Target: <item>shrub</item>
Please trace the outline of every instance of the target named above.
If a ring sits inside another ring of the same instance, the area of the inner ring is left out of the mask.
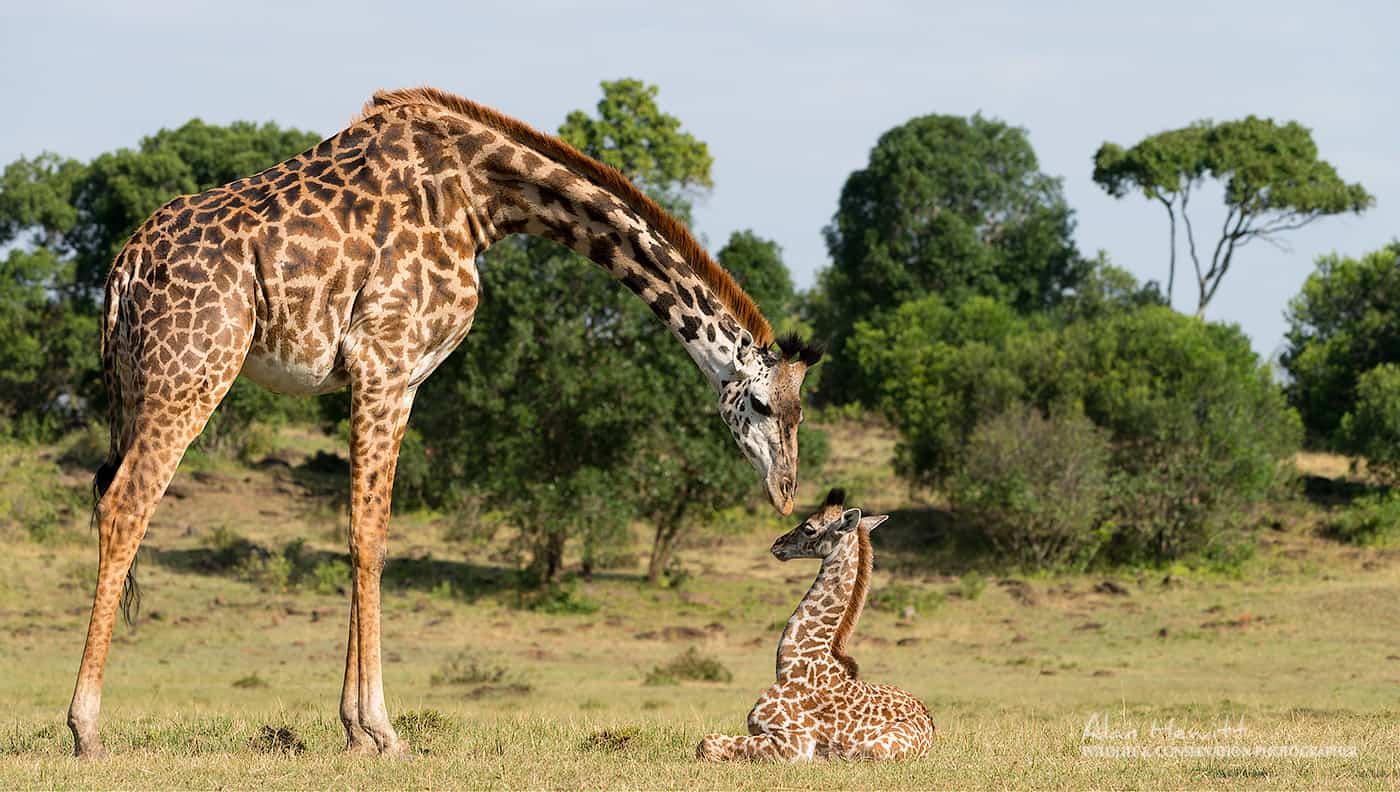
[[[982,422],[973,433],[964,455],[964,464],[952,481],[950,496],[960,517],[986,537],[1004,556],[1032,569],[1082,565],[1098,550],[1106,536],[1101,522],[1106,512],[1109,492],[1108,462],[1110,453],[1107,435],[1077,411],[1047,418],[1032,409],[1020,405]]]
[[[293,756],[305,752],[307,746],[293,727],[285,725],[275,727],[264,724],[250,742],[250,748],[257,753],[278,754]]]
[[[1342,418],[1340,435],[1345,449],[1366,458],[1368,472],[1392,486],[1400,484],[1400,364],[1382,364],[1366,372],[1357,380],[1356,399],[1353,409]]]
[[[284,555],[266,555],[254,554],[247,557],[236,566],[235,572],[239,578],[256,585],[265,591],[281,592],[286,590],[290,582],[293,569],[292,563]]]
[[[1360,545],[1380,545],[1387,544],[1400,537],[1400,495],[1388,493],[1363,496],[1352,503],[1328,526],[1328,533],[1344,542]]]
[[[1008,365],[1007,346],[1009,338],[1030,334],[1030,325],[1007,306],[985,297],[976,297],[954,307],[936,295],[906,304],[875,323],[858,323],[848,348],[859,364],[861,377],[871,382],[865,387],[879,394],[878,406],[902,431],[896,451],[896,469],[901,475],[919,483],[940,484],[956,469],[969,433],[982,417],[1000,411],[1023,394],[1026,386],[1013,366]]]
[[[959,594],[964,600],[974,601],[980,597],[987,585],[985,577],[975,570],[970,570],[959,577]]]
[[[409,744],[416,754],[429,754],[452,749],[460,745],[461,722],[434,709],[422,709],[406,712],[393,718],[392,723],[397,734]]]
[[[348,585],[351,571],[349,565],[342,561],[335,560],[317,563],[312,572],[312,586],[316,592],[323,594],[335,594],[340,592]]]
[[[701,653],[696,647],[690,647],[683,653],[677,656],[664,665],[655,666],[645,677],[643,684],[649,686],[674,685],[684,680],[712,682],[730,682],[733,678],[733,673],[715,657]]]
[[[913,608],[915,612],[933,610],[943,603],[944,595],[939,592],[925,589],[904,583],[895,583],[872,591],[867,600],[867,605],[873,610],[898,614],[903,614],[907,608]]]
[[[569,581],[544,585],[531,592],[521,591],[521,604],[528,610],[549,614],[589,614],[597,611],[601,605],[581,594],[575,581]]]
[[[633,726],[624,726],[592,732],[580,742],[579,749],[585,752],[600,752],[613,753],[623,750],[641,735],[640,727]]]
[[[6,442],[0,445],[0,535],[13,533],[40,542],[50,541],[60,536],[66,523],[86,505],[82,491],[61,485],[59,466],[40,457],[38,448],[30,445]]]
[[[1101,321],[1074,324],[1063,332],[1070,377],[1061,393],[1081,400],[1086,414],[1095,424],[1111,432],[1116,473],[1113,554],[1121,560],[1170,560],[1202,549],[1242,523],[1246,507],[1277,491],[1292,475],[1291,461],[1301,439],[1301,423],[1238,327],[1206,323],[1157,305],[1129,313],[1112,315]]]
[[[433,686],[488,684],[503,682],[509,673],[509,668],[490,661],[479,655],[469,651],[462,651],[453,656],[436,672],[431,675],[429,683]]]
[[[1071,507],[1069,499],[1051,504],[1054,472],[1027,462],[1004,472],[996,461],[1036,450],[1014,438],[1015,426],[984,430],[976,452],[989,457],[971,462],[973,431],[1026,405],[1052,415],[1080,412],[1105,435],[1110,453],[1105,465],[1114,478],[1112,509],[1098,521],[1111,531],[1110,558],[1132,562],[1169,560],[1202,550],[1239,525],[1248,506],[1276,491],[1288,478],[1301,435],[1301,423],[1238,327],[1206,323],[1157,305],[1093,311],[1061,328],[1021,316],[987,298],[975,298],[955,307],[929,296],[857,329],[849,345],[865,377],[878,384],[881,408],[900,429],[896,471],[913,482],[947,486],[969,515],[999,539],[999,549],[1025,544],[1005,532],[1046,530],[1013,523],[1029,514],[1063,528],[1065,519],[1082,526],[1095,520],[1056,509]],[[1085,560],[1102,538],[1083,533],[1062,550],[1041,549],[1061,561],[1037,561],[1036,549],[1013,559],[1031,565]]]
[[[235,680],[232,684],[235,688],[244,689],[261,689],[270,687],[270,684],[256,672]]]

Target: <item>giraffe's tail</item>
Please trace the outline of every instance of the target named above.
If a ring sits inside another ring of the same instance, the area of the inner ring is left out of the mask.
[[[104,311],[100,351],[103,381],[108,401],[109,449],[106,457],[95,473],[92,486],[93,500],[91,523],[96,526],[100,518],[100,506],[102,498],[110,487],[123,460],[123,451],[121,447],[122,421],[121,380],[115,348],[114,338],[119,318],[122,294],[118,274],[122,272],[123,257],[119,256],[107,278],[104,297]],[[133,622],[134,614],[139,614],[140,592],[135,575],[136,558],[132,560],[123,588],[120,603],[124,621],[129,625]]]

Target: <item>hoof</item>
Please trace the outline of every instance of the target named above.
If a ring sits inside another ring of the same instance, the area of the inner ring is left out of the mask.
[[[379,749],[373,741],[366,738],[355,739],[351,738],[347,742],[344,752],[351,755],[378,755]]]
[[[74,754],[76,758],[84,760],[100,760],[105,758],[109,755],[107,751],[100,741],[95,740],[90,742],[80,743],[75,746]]]
[[[380,755],[395,759],[404,759],[412,756],[412,751],[411,747],[407,741],[399,738],[380,749]]]
[[[716,735],[708,735],[701,740],[697,748],[695,754],[697,759],[704,761],[716,762],[725,760],[724,752],[721,746],[721,738]]]

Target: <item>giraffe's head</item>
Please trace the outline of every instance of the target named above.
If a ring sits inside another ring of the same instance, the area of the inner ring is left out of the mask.
[[[807,370],[821,359],[822,350],[793,336],[782,337],[772,347],[764,348],[755,344],[747,330],[741,333],[735,354],[735,378],[722,383],[720,391],[720,412],[743,453],[760,474],[771,502],[784,515],[791,513],[797,484],[798,462],[797,428],[803,419],[800,390]]]
[[[772,554],[780,560],[785,561],[800,558],[826,558],[836,552],[858,527],[864,527],[868,532],[888,519],[888,515],[863,516],[859,508],[844,508],[845,492],[838,488],[830,491],[823,505],[809,516],[800,524],[776,540],[771,547]]]

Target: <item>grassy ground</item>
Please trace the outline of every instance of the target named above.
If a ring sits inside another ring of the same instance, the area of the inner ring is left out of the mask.
[[[521,608],[495,547],[460,547],[444,541],[445,522],[423,514],[396,520],[385,597],[386,684],[391,711],[419,753],[407,761],[343,758],[337,712],[347,604],[330,579],[287,586],[256,563],[232,569],[222,554],[238,536],[274,552],[303,537],[303,571],[344,559],[335,474],[312,474],[296,465],[322,441],[298,436],[288,461],[250,470],[204,460],[183,470],[152,525],[140,570],[146,602],[135,629],[119,626],[104,695],[104,735],[113,757],[97,764],[73,761],[64,716],[90,602],[94,542],[88,534],[9,543],[0,572],[0,787],[645,787],[746,788],[1038,787],[1397,788],[1400,776],[1400,549],[1342,547],[1315,535],[1320,509],[1304,501],[1278,505],[1274,529],[1261,533],[1255,558],[1229,573],[1184,568],[1089,576],[1022,578],[919,571],[914,548],[941,529],[935,498],[905,491],[888,473],[889,432],[869,426],[840,429],[826,481],[848,483],[861,503],[897,514],[877,549],[876,598],[885,607],[864,617],[853,648],[866,678],[900,684],[930,704],[939,733],[932,755],[920,762],[718,767],[694,762],[693,746],[706,731],[741,732],[747,708],[771,679],[777,632],[816,570],[808,563],[777,564],[765,551],[780,524],[760,515],[723,538],[694,543],[681,554],[692,575],[679,589],[650,589],[629,569],[581,582],[549,612]],[[646,685],[648,673],[693,647],[733,671],[732,681]],[[1355,748],[1349,758],[1179,756],[1211,745],[1245,751],[1272,746]],[[1157,754],[1149,758],[1102,758],[1084,752],[1133,745]],[[807,503],[820,496],[813,482],[802,493]]]

